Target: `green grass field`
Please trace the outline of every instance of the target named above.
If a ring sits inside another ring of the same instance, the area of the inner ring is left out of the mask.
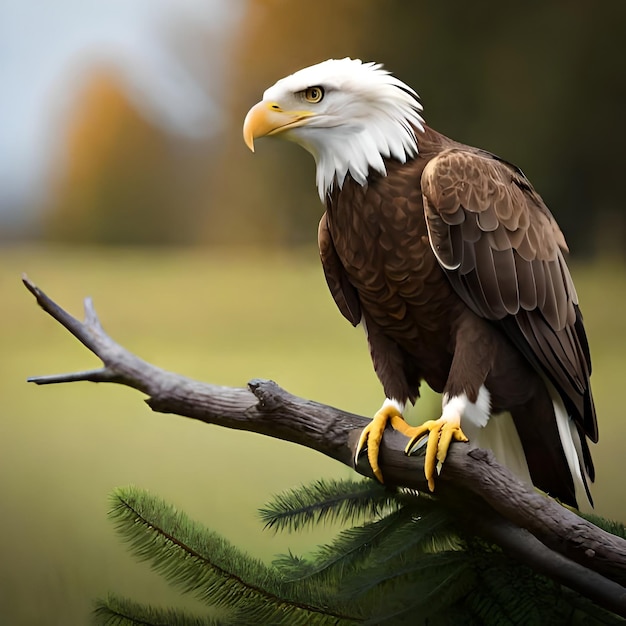
[[[379,407],[383,394],[372,371],[364,337],[341,317],[328,294],[315,250],[264,254],[236,251],[75,250],[52,248],[7,248],[0,251],[0,395],[2,399],[0,496],[3,506],[0,539],[0,623],[15,624],[88,624],[92,600],[112,590],[139,600],[163,604],[179,598],[145,567],[128,557],[107,519],[107,494],[116,486],[132,484],[151,490],[253,554],[266,560],[290,548],[298,553],[331,536],[332,528],[302,535],[276,536],[262,529],[255,512],[273,494],[319,477],[348,477],[352,471],[307,449],[252,434],[209,427],[177,416],[152,414],[137,391],[111,385],[76,384],[39,387],[25,383],[27,376],[96,367],[99,361],[37,307],[19,279],[23,271],[62,306],[81,318],[83,296],[92,296],[104,327],[114,339],[143,358],[165,368],[211,383],[241,386],[254,377],[272,378],[293,393],[369,416]],[[573,267],[595,361],[593,383],[600,423],[601,443],[593,449],[599,474],[594,492],[598,514],[626,521],[622,447],[626,431],[620,399],[626,371],[626,269],[598,265]],[[430,396],[415,409],[416,420],[432,417],[437,398]]]

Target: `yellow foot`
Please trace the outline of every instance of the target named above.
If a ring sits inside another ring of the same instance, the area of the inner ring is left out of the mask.
[[[402,416],[401,412],[396,405],[386,401],[381,408],[375,415],[370,423],[363,429],[355,453],[355,464],[363,448],[367,445],[367,453],[370,466],[376,478],[383,484],[383,476],[379,466],[378,459],[380,444],[385,428],[389,422],[394,429],[410,436],[406,430],[411,429]]]
[[[409,455],[424,444],[426,436],[428,438],[424,463],[424,470],[430,492],[435,490],[435,472],[439,475],[450,445],[453,440],[464,442],[469,441],[461,429],[460,424],[460,417],[442,417],[437,420],[430,420],[418,427],[412,429],[412,436],[404,452]]]

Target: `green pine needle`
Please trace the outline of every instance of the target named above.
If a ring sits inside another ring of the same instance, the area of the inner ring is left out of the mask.
[[[327,584],[335,584],[350,573],[355,571],[388,534],[393,534],[397,528],[407,523],[409,519],[405,511],[401,510],[392,512],[380,519],[361,526],[343,530],[331,544],[320,546],[311,559],[296,557],[290,553],[277,558],[273,563],[285,580],[292,582],[299,581],[309,578],[323,576]]]
[[[98,602],[94,611],[94,623],[98,626],[219,626],[220,621],[209,617],[203,617],[193,616],[185,612],[172,609],[159,609],[139,604],[131,600],[110,594],[107,599]]]
[[[466,553],[462,551],[421,554],[418,559],[408,559],[403,563],[394,563],[382,568],[374,563],[363,569],[343,586],[342,594],[354,597],[359,597],[371,592],[380,590],[393,583],[395,589],[394,593],[398,593],[398,589],[408,585],[410,594],[428,599],[429,589],[438,584],[437,580],[441,577],[448,577],[452,572],[461,570],[470,563]],[[421,594],[416,593],[416,584],[421,590]]]
[[[433,618],[445,613],[466,595],[475,583],[466,564],[463,564],[456,553],[452,561],[444,564],[434,554],[427,558],[432,563],[427,567],[420,566],[414,571],[409,565],[403,575],[404,580],[390,586],[383,586],[382,597],[389,596],[391,601],[378,603],[378,610],[374,610],[365,624],[371,626],[399,624],[433,624]],[[376,592],[376,597],[382,596],[379,588]],[[463,624],[468,622],[460,621],[450,623]],[[421,572],[419,576],[414,576],[417,571]],[[438,560],[441,567],[436,564]]]
[[[626,526],[620,522],[603,518],[597,515],[591,514],[583,514],[579,512],[581,516],[600,528],[608,532],[624,539],[626,539]]]
[[[278,495],[258,513],[266,527],[281,530],[295,531],[329,522],[352,524],[364,519],[370,519],[396,509],[397,505],[394,492],[387,489],[375,481],[369,479],[357,480],[319,480],[310,485],[305,485]]]
[[[404,497],[396,502],[402,508],[395,510],[388,506],[390,512],[385,516],[360,526],[347,529],[341,532],[331,544],[320,546],[311,559],[304,559],[291,554],[280,556],[273,564],[281,573],[286,580],[293,581],[308,579],[321,576],[330,584],[334,584],[365,564],[367,559],[377,566],[394,559],[419,558],[420,554],[437,551],[458,549],[461,543],[453,531],[453,522],[449,514],[430,498],[421,496]]]
[[[457,522],[451,517],[450,513],[431,499],[418,496],[402,509],[407,517],[406,523],[398,526],[393,533],[387,533],[382,539],[375,553],[375,558],[372,562],[378,567],[395,561],[418,560],[422,554],[441,552],[461,549],[462,543],[456,532]]]

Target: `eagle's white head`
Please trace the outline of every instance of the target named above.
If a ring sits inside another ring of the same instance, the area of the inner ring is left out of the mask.
[[[322,201],[335,181],[341,187],[348,173],[361,185],[365,185],[370,169],[386,175],[384,159],[389,157],[405,162],[418,152],[415,129],[423,130],[422,108],[415,91],[375,63],[365,63],[357,59],[344,58],[340,60],[331,59],[299,71],[282,79],[264,92],[263,99],[248,112],[244,123],[243,134],[247,145],[254,151],[254,139],[263,136],[276,135],[298,143],[314,156],[317,167],[317,186]]]

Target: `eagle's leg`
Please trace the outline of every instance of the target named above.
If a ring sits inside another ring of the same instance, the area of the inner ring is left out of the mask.
[[[484,427],[490,419],[491,400],[489,392],[484,385],[497,352],[497,346],[494,342],[493,333],[486,321],[479,318],[468,309],[461,310],[455,321],[454,328],[454,353],[443,396],[443,409],[440,419],[430,420],[416,428],[404,452],[409,455],[422,445],[428,436],[424,465],[425,474],[430,492],[435,490],[435,474],[440,472],[452,441],[466,442],[470,441],[461,428],[462,419],[467,420],[477,426]]]

